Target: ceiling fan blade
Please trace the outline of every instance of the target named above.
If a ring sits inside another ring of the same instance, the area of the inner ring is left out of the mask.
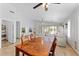
[[[54,4],[62,4],[60,3],[51,3]]]
[[[44,3],[40,3],[35,6],[32,8],[34,9],[42,5]]]

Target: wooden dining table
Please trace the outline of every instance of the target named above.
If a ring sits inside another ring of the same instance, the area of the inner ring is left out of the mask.
[[[22,53],[27,55],[30,56],[48,56],[51,48],[52,47],[53,39],[54,38],[46,37],[48,38],[44,37],[36,37],[38,38],[34,38],[31,40],[27,40],[23,42],[23,44],[21,44],[21,43],[16,45],[15,48],[15,55],[18,56],[21,54],[18,52],[22,52]]]

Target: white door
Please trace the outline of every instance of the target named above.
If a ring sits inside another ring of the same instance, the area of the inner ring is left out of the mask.
[[[8,22],[8,40],[10,43],[14,43],[14,23],[12,22]]]

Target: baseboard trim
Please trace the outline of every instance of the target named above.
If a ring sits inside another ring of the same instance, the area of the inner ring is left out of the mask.
[[[79,57],[79,52],[74,48],[67,42],[67,43],[78,55]]]

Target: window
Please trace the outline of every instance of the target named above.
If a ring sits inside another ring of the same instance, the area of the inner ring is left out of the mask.
[[[68,22],[68,38],[70,38],[70,19]]]
[[[43,29],[44,33],[53,34],[55,34],[57,31],[57,27],[55,26],[48,26],[44,28]]]

